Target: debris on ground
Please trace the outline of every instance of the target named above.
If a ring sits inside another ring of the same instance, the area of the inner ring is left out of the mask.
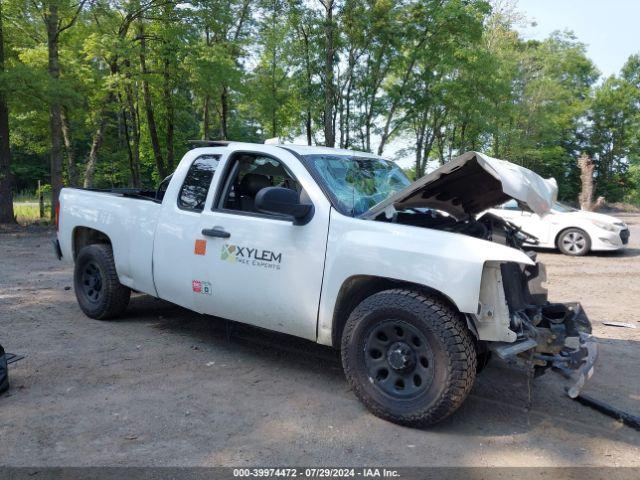
[[[611,405],[584,394],[581,394],[573,399],[584,405],[588,406],[608,416],[617,420],[630,427],[640,431],[640,417],[623,411]]]
[[[636,326],[630,323],[622,322],[615,322],[611,321],[613,322],[602,322],[604,325],[616,327],[627,328],[633,328],[633,329],[637,328]]]
[[[9,365],[25,358],[25,356],[6,352],[0,344],[0,393],[3,393],[9,389],[9,380],[8,365]]]

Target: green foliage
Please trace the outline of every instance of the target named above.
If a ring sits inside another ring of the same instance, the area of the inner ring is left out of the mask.
[[[14,214],[18,223],[22,225],[28,224],[32,224],[37,222],[45,224],[49,223],[50,211],[50,204],[46,204],[44,210],[44,217],[40,217],[39,205],[36,203],[25,203],[15,202],[13,206],[14,210]]]
[[[575,200],[580,188],[576,159],[584,151],[596,161],[596,192],[610,200],[640,201],[640,55],[631,56],[619,75],[598,82],[598,72],[586,55],[584,46],[570,33],[555,33],[541,42],[521,39],[507,16],[483,0],[325,0],[312,3],[304,0],[197,0],[189,3],[154,0],[86,1],[78,12],[75,1],[31,2],[7,0],[2,2],[6,61],[0,87],[9,100],[15,190],[34,189],[38,180],[49,183],[51,137],[48,112],[52,103],[62,104],[66,117],[65,180],[82,182],[93,153],[96,171],[89,180],[96,187],[136,185],[154,187],[161,178],[161,171],[170,171],[189,147],[187,140],[206,137],[258,142],[270,137],[308,139],[312,143],[324,144],[326,128],[333,129],[337,147],[383,152],[390,142],[399,142],[402,152],[415,154],[415,165],[408,173],[415,177],[467,150],[478,150],[525,165],[545,176],[558,178],[561,198]],[[67,27],[59,34],[60,78],[55,80],[48,74],[50,55],[42,12],[53,5],[59,8],[60,25]],[[326,55],[329,42],[335,46],[334,56]],[[331,114],[329,127],[325,124],[327,107]]]

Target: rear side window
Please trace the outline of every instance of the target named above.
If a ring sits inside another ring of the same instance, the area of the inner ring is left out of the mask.
[[[502,204],[501,208],[507,210],[520,210],[520,208],[518,205],[517,201],[512,199]]]
[[[218,155],[204,155],[197,158],[190,167],[179,193],[178,198],[178,206],[182,209],[198,212],[202,211],[204,206],[214,173],[218,165],[220,156]]]

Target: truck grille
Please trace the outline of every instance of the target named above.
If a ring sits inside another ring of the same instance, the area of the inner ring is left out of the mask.
[[[621,230],[619,235],[623,244],[628,244],[629,239],[630,235],[630,231],[627,229],[623,229],[625,230]]]

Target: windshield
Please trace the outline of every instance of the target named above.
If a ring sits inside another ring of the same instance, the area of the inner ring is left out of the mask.
[[[392,162],[377,158],[356,157],[344,155],[331,155],[318,154],[304,156],[310,167],[318,173],[327,188],[338,204],[337,207],[344,215],[357,216],[365,212],[375,205],[411,183],[402,170]]]
[[[560,202],[556,202],[552,208],[552,210],[561,213],[565,213],[578,211],[578,210],[570,206]]]

